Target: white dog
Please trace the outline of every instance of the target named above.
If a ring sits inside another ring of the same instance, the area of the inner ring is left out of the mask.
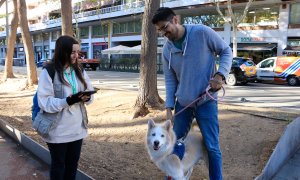
[[[161,170],[168,176],[172,177],[172,179],[181,180],[188,180],[191,176],[194,165],[196,165],[200,159],[204,160],[208,168],[208,158],[207,151],[203,143],[202,137],[199,132],[198,134],[190,132],[187,136],[184,141],[185,147],[185,153],[181,161],[178,156],[174,154],[172,154],[174,146],[176,142],[176,136],[173,130],[172,125],[170,120],[168,120],[162,124],[157,124],[152,120],[148,120],[148,129],[146,143],[147,149],[152,161],[156,164],[157,167]]]

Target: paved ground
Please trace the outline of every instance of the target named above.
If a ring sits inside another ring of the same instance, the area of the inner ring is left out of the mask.
[[[0,130],[0,179],[3,180],[43,180],[48,179],[48,166],[43,163],[19,145],[17,144],[11,139],[5,133]]]
[[[247,86],[227,87],[227,96],[225,97],[225,101],[230,104],[251,106],[260,107],[273,107],[277,108],[282,107],[287,110],[298,111],[300,106],[298,98],[300,97],[299,94],[300,87],[289,87],[283,85],[279,86],[267,84],[262,86],[258,84],[251,84]],[[5,179],[47,179],[48,175],[48,167],[39,161],[8,137],[0,130],[0,180]],[[98,85],[103,88],[104,87],[109,88],[116,87],[123,90],[136,91],[138,87],[138,74],[130,73],[106,72],[97,71],[95,72],[88,72],[92,80],[94,85]],[[158,79],[158,90],[164,95],[163,77],[159,74]],[[300,156],[300,152],[295,154],[296,164],[299,165]],[[289,164],[293,167],[295,167],[295,161],[291,161]],[[274,99],[279,96],[283,97],[281,99],[275,100]],[[245,98],[245,101],[240,101],[241,97]],[[242,91],[252,92],[248,94]],[[289,171],[285,172],[291,172],[291,168],[289,167]]]

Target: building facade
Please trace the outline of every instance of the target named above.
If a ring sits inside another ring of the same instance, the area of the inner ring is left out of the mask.
[[[73,20],[74,34],[80,41],[82,50],[88,58],[102,58],[101,51],[109,47],[113,47],[118,45],[135,46],[141,44],[142,18],[142,14],[144,10],[144,1],[140,0],[112,0],[95,2],[78,0],[73,0]],[[246,17],[238,27],[238,31],[236,36],[238,41],[238,56],[251,57],[257,63],[267,57],[285,55],[300,55],[300,5],[297,1],[273,0],[256,0],[250,7]],[[51,58],[53,54],[56,39],[61,35],[60,3],[43,0],[26,0],[28,9],[27,8],[28,19],[35,55],[35,60],[38,61],[44,58]],[[225,22],[221,16],[217,13],[215,5],[209,0],[161,0],[161,6],[173,8],[175,12],[180,17],[182,24],[204,24],[216,30],[219,34],[227,43],[231,45],[232,39],[232,28],[230,24]],[[5,58],[6,50],[6,15],[0,14],[0,59]],[[25,56],[20,30],[18,28],[17,39],[14,54],[14,58],[24,58]],[[237,0],[232,2],[232,8],[237,16],[241,15],[248,0]],[[227,5],[225,0],[221,6],[221,11],[227,16]],[[12,15],[12,2],[9,0],[9,22]],[[158,46],[162,46],[165,40],[163,37],[158,37]],[[3,4],[0,12],[6,12]]]

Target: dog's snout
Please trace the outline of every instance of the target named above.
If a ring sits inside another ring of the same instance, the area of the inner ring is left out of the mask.
[[[159,145],[159,141],[154,141],[154,145],[157,146]]]

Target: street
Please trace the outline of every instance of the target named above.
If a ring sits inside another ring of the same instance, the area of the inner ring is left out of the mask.
[[[225,85],[225,96],[222,102],[237,105],[247,106],[254,107],[262,107],[281,108],[286,110],[300,113],[300,86],[294,86],[272,84],[258,83],[250,83],[245,86],[229,86]],[[130,91],[137,91],[139,82],[139,74],[137,73],[118,72],[110,71],[87,71],[95,87],[102,88],[106,88],[123,90]],[[157,78],[158,89],[159,93],[162,97],[165,97],[164,79],[163,75],[159,74]],[[14,66],[14,73],[26,74],[26,67],[20,67]],[[0,66],[0,71],[3,71],[3,66]],[[40,72],[41,68],[38,68],[38,72]]]
[[[249,83],[248,85],[242,86],[229,86],[225,85],[225,96],[223,102],[236,105],[250,106],[255,107],[282,108],[291,111],[300,112],[300,87],[298,86],[294,87],[286,85],[271,84],[259,83]],[[134,91],[138,90],[139,77],[139,73],[126,73],[122,72],[100,71],[88,71],[88,73],[93,82],[96,87],[103,88],[103,87],[108,88],[125,90]],[[159,94],[164,97],[165,96],[164,79],[163,75],[159,74],[157,80]]]

